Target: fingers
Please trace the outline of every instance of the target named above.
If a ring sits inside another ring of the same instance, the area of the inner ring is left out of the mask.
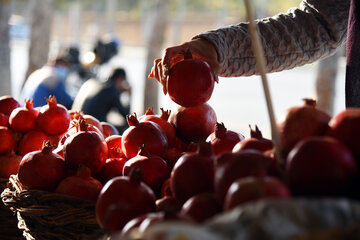
[[[151,72],[148,77],[148,79],[154,78],[163,85],[163,91],[165,95],[167,93],[166,82],[165,78],[163,76],[163,69],[161,60],[163,60],[159,58],[154,60],[154,64],[152,68]]]

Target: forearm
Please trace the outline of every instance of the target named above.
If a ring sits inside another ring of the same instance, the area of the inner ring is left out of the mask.
[[[268,71],[273,72],[280,71],[309,63],[319,59],[332,53],[346,38],[346,33],[347,19],[349,8],[349,0],[308,0],[302,2],[299,8],[290,9],[286,14],[280,14],[273,17],[259,20],[258,25],[260,35],[263,45]],[[242,23],[201,34],[194,38],[200,37],[208,40],[213,44],[218,54],[218,59],[220,66],[219,75],[224,77],[239,76],[245,76],[257,74],[255,67],[255,60],[252,49],[250,36],[247,23]]]

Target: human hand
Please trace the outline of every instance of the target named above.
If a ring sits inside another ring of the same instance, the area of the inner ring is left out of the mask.
[[[183,43],[183,44],[165,49],[164,54],[162,58],[155,59],[149,78],[154,78],[162,84],[164,93],[167,94],[166,83],[166,79],[169,73],[170,68],[175,64],[180,61],[184,59],[184,53],[189,50],[194,58],[201,59],[205,61],[210,65],[214,72],[217,77],[217,75],[220,67],[217,58],[217,53],[212,43],[205,39],[200,38],[196,38],[188,42]]]

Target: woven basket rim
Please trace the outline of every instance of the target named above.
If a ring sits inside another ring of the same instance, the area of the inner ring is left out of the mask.
[[[96,202],[73,197],[57,193],[38,190],[27,190],[23,189],[18,179],[17,175],[11,175],[9,179],[8,186],[1,194],[2,201],[6,207],[17,213],[18,219],[25,236],[33,236],[25,238],[38,240],[47,239],[93,239],[104,234],[97,222],[95,212]]]

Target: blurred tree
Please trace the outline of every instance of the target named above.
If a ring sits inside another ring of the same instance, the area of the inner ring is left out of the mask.
[[[155,0],[151,1],[147,0],[143,0],[141,5],[143,20],[143,24],[145,39],[145,44],[147,51],[145,74],[144,103],[144,109],[147,109],[148,107],[152,107],[156,110],[158,110],[158,84],[155,79],[148,80],[148,75],[152,68],[154,59],[161,57],[161,52],[165,38],[165,32],[167,28],[169,21],[169,10],[170,0]]]
[[[10,14],[10,1],[6,0],[1,0],[0,3],[0,74],[1,78],[0,83],[0,96],[7,95],[11,95],[11,81],[10,62],[10,58],[9,35],[9,23],[8,25]]]
[[[30,39],[29,60],[29,64],[24,83],[29,75],[35,70],[41,67],[47,63],[50,45],[50,38],[53,16],[53,12],[54,8],[53,4],[54,0],[31,0],[30,4],[31,24],[31,35]]]

